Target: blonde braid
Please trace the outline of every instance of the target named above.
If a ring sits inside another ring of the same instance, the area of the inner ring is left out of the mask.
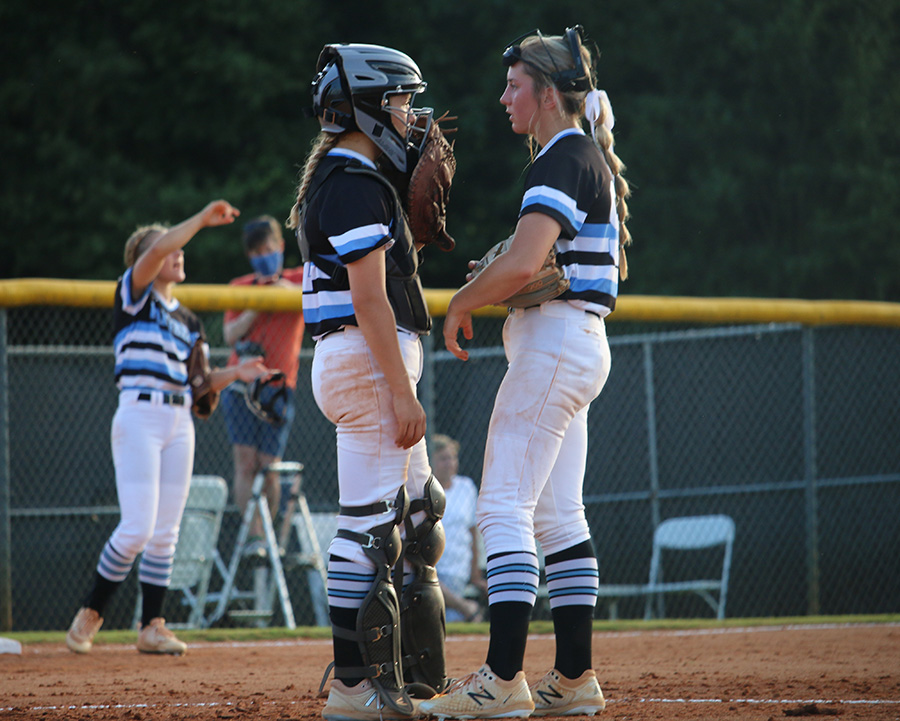
[[[594,139],[603,152],[607,163],[614,176],[614,185],[616,197],[616,207],[619,220],[619,271],[621,281],[628,278],[628,265],[624,247],[631,244],[632,238],[625,224],[630,215],[626,199],[630,196],[630,186],[622,174],[625,170],[625,166],[615,152],[613,148],[613,137],[611,132],[604,123],[607,113],[606,105],[602,105],[600,117],[594,128]]]
[[[320,162],[335,145],[339,138],[339,134],[329,133],[323,131],[314,139],[311,149],[304,166],[300,182],[297,189],[295,203],[291,210],[286,226],[291,229],[296,229],[299,225],[300,210],[310,184],[312,177]]]

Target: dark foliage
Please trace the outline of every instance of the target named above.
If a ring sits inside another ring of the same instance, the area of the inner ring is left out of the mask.
[[[8,0],[0,8],[0,159],[0,242],[3,246],[0,277],[115,278],[121,271],[121,245],[134,226],[151,221],[179,221],[215,197],[226,197],[248,217],[265,211],[284,219],[290,210],[297,174],[318,126],[302,115],[315,58],[324,42],[351,41],[391,44],[416,58],[430,84],[424,102],[459,116],[456,144],[459,167],[451,198],[449,228],[459,244],[452,254],[430,253],[423,272],[430,287],[454,287],[463,282],[466,262],[506,235],[515,222],[528,151],[508,126],[498,99],[505,83],[499,55],[506,41],[535,26],[552,33],[580,21],[601,47],[600,79],[615,107],[617,148],[633,185],[629,293],[900,300],[900,138],[894,126],[900,113],[900,6],[893,0],[706,0],[588,3],[567,1],[506,3],[495,0],[444,2],[323,3],[300,0],[242,3],[221,0],[28,2]],[[207,231],[186,250],[191,282],[221,282],[246,271],[237,229]],[[300,261],[291,243],[288,263]]]

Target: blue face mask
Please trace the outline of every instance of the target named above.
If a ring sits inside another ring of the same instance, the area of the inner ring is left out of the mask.
[[[252,257],[249,259],[252,267],[258,276],[266,278],[278,275],[281,272],[283,263],[283,252],[276,251],[265,255]]]

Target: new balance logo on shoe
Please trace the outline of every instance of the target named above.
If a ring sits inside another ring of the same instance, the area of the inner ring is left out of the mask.
[[[535,707],[532,716],[568,716],[579,715],[592,716],[605,708],[605,700],[593,670],[587,669],[578,679],[569,679],[553,669],[537,682],[531,685],[530,690]]]
[[[537,691],[536,695],[545,705],[552,705],[554,701],[563,699],[563,694],[558,691],[552,684],[548,684],[547,686]]]
[[[482,706],[484,701],[493,701],[497,698],[488,691],[484,689],[480,689],[479,691],[470,691],[467,695],[476,703],[480,706]]]
[[[419,710],[423,715],[432,716],[438,719],[481,719],[520,718],[529,716],[534,708],[529,688],[523,672],[519,671],[513,679],[508,681],[497,677],[486,664],[478,670],[456,681],[443,693],[420,703]]]

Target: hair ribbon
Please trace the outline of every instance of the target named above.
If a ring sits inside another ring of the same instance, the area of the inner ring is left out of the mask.
[[[585,114],[589,122],[592,136],[594,136],[595,126],[601,115],[601,109],[605,109],[604,126],[611,132],[614,126],[614,114],[606,91],[594,88],[589,91],[585,98]]]

